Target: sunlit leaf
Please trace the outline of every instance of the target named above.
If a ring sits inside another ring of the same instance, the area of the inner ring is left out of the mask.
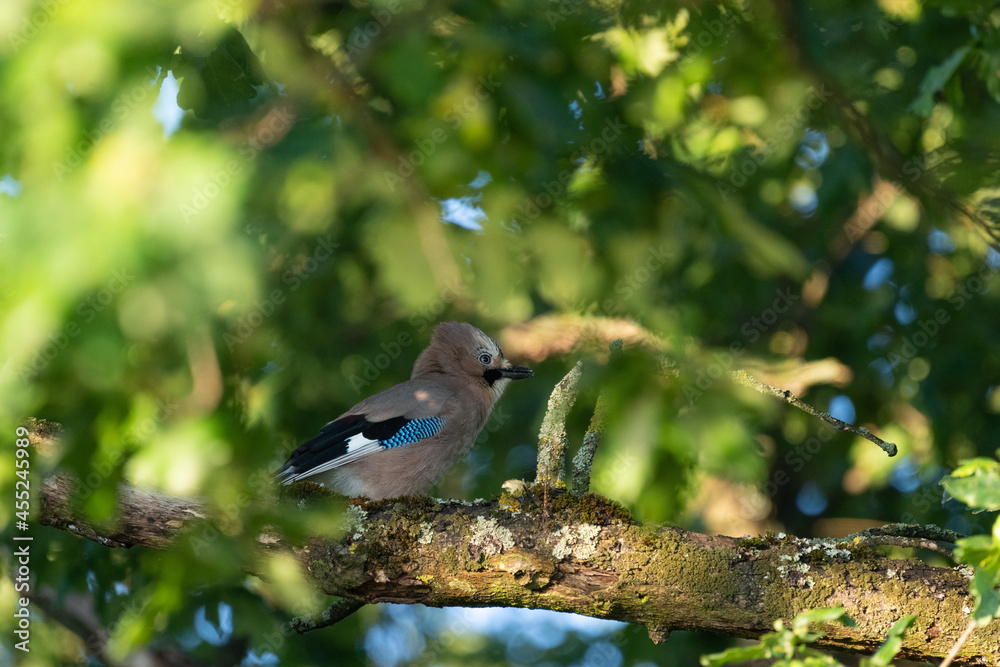
[[[1000,580],[1000,570],[995,566],[991,568],[983,567],[978,568],[970,585],[970,590],[976,601],[973,617],[980,627],[985,625],[1000,615],[1000,593],[996,588]]]
[[[948,494],[972,508],[980,511],[987,510],[992,511],[1000,509],[1000,463],[994,459],[982,458],[976,458],[965,461],[948,476],[944,477],[941,482]]]

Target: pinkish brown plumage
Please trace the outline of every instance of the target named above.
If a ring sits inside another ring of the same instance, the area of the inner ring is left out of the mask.
[[[429,345],[416,359],[411,379],[365,399],[321,429],[320,434],[297,448],[275,475],[285,484],[304,479],[322,484],[343,495],[378,499],[403,495],[425,494],[456,463],[467,453],[485,424],[495,404],[511,380],[532,377],[531,369],[513,365],[505,359],[497,343],[477,328],[462,322],[443,322],[435,328]]]

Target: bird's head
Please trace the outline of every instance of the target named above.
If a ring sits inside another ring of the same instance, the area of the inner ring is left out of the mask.
[[[493,395],[494,400],[502,394],[510,380],[529,378],[534,374],[531,369],[514,365],[505,358],[497,342],[472,325],[460,322],[443,322],[435,328],[429,346],[421,353],[414,366],[412,378],[442,373],[467,381],[473,386],[484,389]]]

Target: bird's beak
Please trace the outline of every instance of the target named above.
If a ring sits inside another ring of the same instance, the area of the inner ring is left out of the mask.
[[[521,366],[511,365],[511,366],[499,369],[502,377],[508,378],[513,380],[529,378],[533,376],[533,370]]]

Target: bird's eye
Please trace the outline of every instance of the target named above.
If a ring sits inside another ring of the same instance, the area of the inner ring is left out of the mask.
[[[492,362],[492,357],[488,354],[481,354],[478,359],[482,365],[488,365]]]

